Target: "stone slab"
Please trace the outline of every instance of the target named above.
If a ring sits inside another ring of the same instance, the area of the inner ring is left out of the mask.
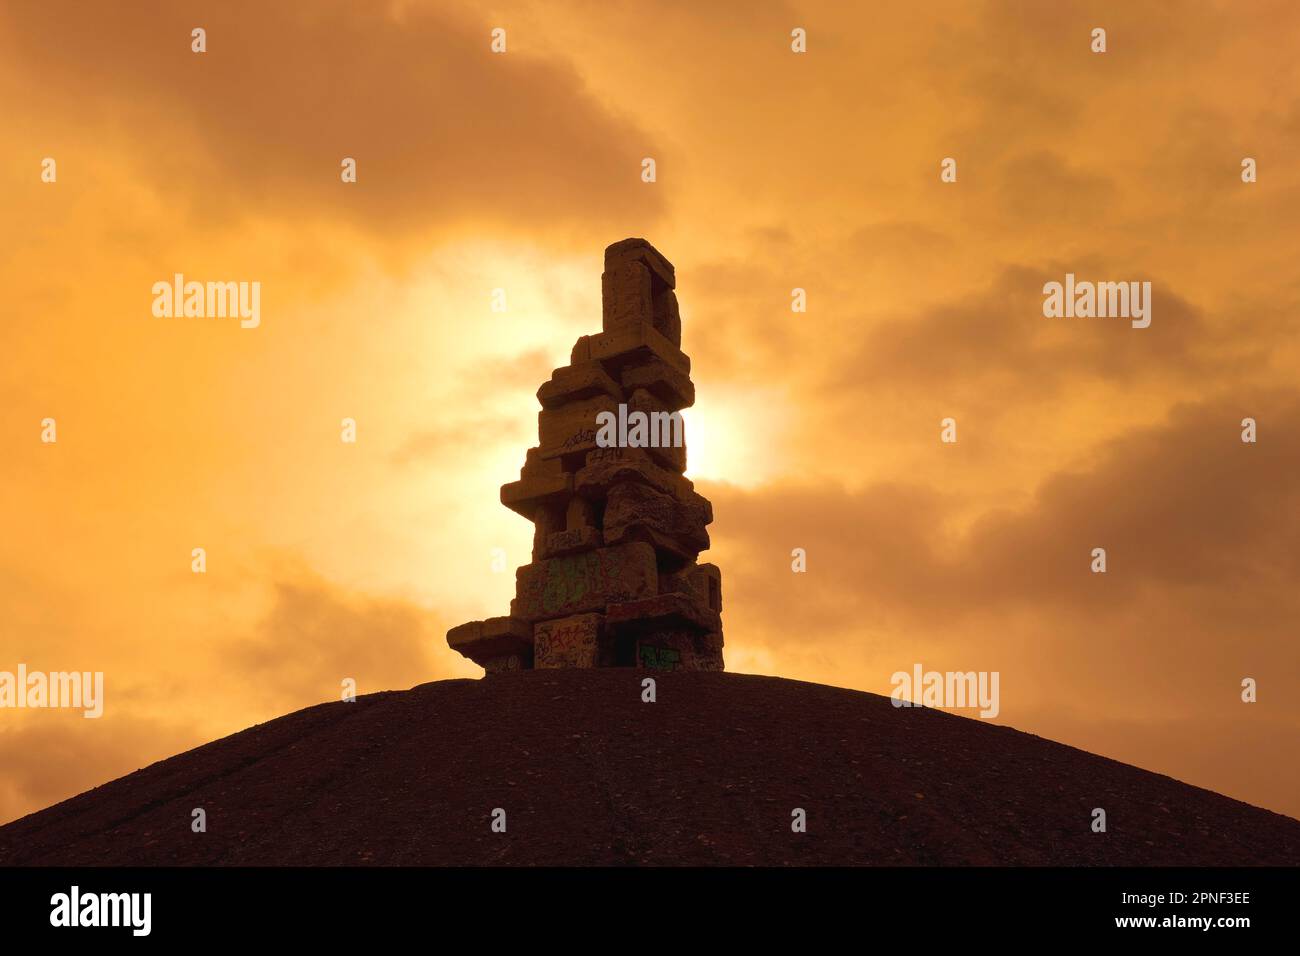
[[[637,261],[643,264],[669,289],[675,289],[675,267],[653,245],[643,238],[631,237],[609,245],[604,252],[604,260],[606,271],[613,264],[629,261]]]
[[[638,482],[625,482],[614,487],[607,496],[603,528],[604,540],[609,544],[640,540],[648,541],[658,550],[666,550],[684,560],[694,560],[699,553],[709,548],[710,540],[706,527],[711,517],[706,500],[692,492],[693,500],[683,501]]]
[[[720,671],[724,669],[720,635],[694,633],[675,631],[665,631],[643,636],[636,640],[634,648],[635,666],[642,669],[664,671]]]
[[[538,507],[548,504],[565,503],[573,491],[573,477],[571,473],[562,473],[558,475],[523,478],[500,487],[500,499],[502,504],[526,518],[532,521]]]
[[[698,603],[720,614],[722,610],[721,585],[721,573],[719,568],[711,563],[698,564],[691,561],[678,570],[669,573],[661,572],[660,579],[661,592],[666,593],[681,591],[691,594]]]
[[[511,604],[511,615],[532,622],[603,610],[607,605],[652,596],[658,592],[658,573],[654,548],[642,542],[633,542],[540,561],[519,568],[516,573],[517,593]]]
[[[569,403],[604,395],[611,397],[617,402],[622,400],[623,394],[619,383],[609,376],[599,362],[587,362],[555,369],[550,380],[538,389],[537,397],[543,408],[553,409]]]
[[[539,454],[544,460],[597,449],[596,437],[598,428],[596,420],[600,412],[608,411],[617,416],[619,402],[611,396],[604,395],[539,411]]]
[[[585,349],[590,359],[600,361],[609,369],[620,371],[627,366],[657,358],[683,373],[689,375],[690,369],[689,357],[649,324],[642,323],[635,325],[586,337]]]
[[[610,605],[606,609],[606,623],[611,632],[640,632],[679,630],[695,633],[721,632],[720,615],[701,603],[693,594],[682,592],[670,592]]]
[[[653,279],[650,270],[641,262],[629,260],[608,261],[602,277],[602,329],[607,332],[642,323],[654,325]]]
[[[601,614],[589,613],[543,622],[536,625],[535,665],[538,669],[559,668],[590,668],[608,665],[609,650],[602,646],[603,618]]]
[[[694,493],[693,483],[683,475],[656,464],[646,449],[624,448],[596,448],[587,454],[585,465],[574,473],[574,493],[603,499],[614,486],[626,481],[637,481],[684,501],[689,500]]]
[[[541,477],[558,477],[564,474],[562,463],[557,459],[543,459],[540,455],[540,448],[532,447],[526,451],[525,462],[520,471],[520,478]]]
[[[646,426],[644,436],[635,436],[651,443],[646,445],[632,445],[628,447],[643,448],[653,459],[664,467],[678,473],[685,472],[687,459],[684,418],[680,414],[670,411],[665,404],[646,389],[634,389],[626,402],[628,419],[628,439],[634,438],[631,417],[635,412],[645,415]]]
[[[669,411],[677,411],[692,406],[695,401],[695,392],[693,384],[688,376],[662,359],[654,358],[642,363],[628,366],[621,371],[621,385],[629,394],[638,389],[645,389],[657,398],[663,408]]]
[[[496,617],[481,621],[469,622],[450,629],[447,633],[448,646],[488,670],[508,670],[530,667],[532,661],[533,629],[531,624],[515,617]]]
[[[592,526],[550,533],[546,536],[542,553],[539,557],[545,559],[563,556],[602,547],[605,543],[601,530]]]

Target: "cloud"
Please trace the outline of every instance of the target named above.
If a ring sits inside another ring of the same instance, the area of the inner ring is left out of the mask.
[[[555,234],[577,223],[609,227],[622,220],[651,221],[660,213],[659,193],[639,183],[639,161],[655,145],[647,133],[595,101],[570,65],[528,51],[525,42],[499,56],[489,52],[491,23],[472,11],[400,3],[363,10],[342,0],[323,0],[307,5],[284,3],[199,4],[148,2],[121,7],[55,4],[5,6],[4,55],[40,77],[31,93],[34,107],[99,136],[98,149],[115,148],[129,154],[133,178],[149,185],[180,217],[197,223],[229,225],[244,217],[344,221],[377,235],[491,226],[497,233],[545,225]],[[343,157],[357,159],[358,183],[344,187],[339,176]],[[208,53],[191,52],[190,30],[201,23],[207,31]],[[64,156],[69,175],[89,158]]]
[[[953,534],[951,518],[962,498],[917,484],[881,483],[853,492],[832,486],[771,486],[748,491],[724,484],[701,483],[715,502],[715,547],[728,552],[731,594],[758,619],[772,619],[778,630],[808,620],[812,632],[832,617],[854,622],[863,610],[900,621],[930,624],[975,612],[1008,612],[1018,607],[1066,611],[1086,607],[1097,595],[1097,578],[1088,571],[1092,547],[1106,547],[1111,560],[1105,601],[1133,603],[1194,588],[1206,596],[1270,592],[1282,608],[1300,604],[1289,589],[1300,573],[1300,447],[1280,437],[1300,429],[1300,392],[1271,392],[1179,406],[1163,425],[1133,431],[1101,448],[1092,467],[1049,475],[1025,507],[990,509],[963,533]],[[805,600],[791,604],[788,591],[769,587],[777,569],[788,569],[790,547],[806,547],[810,566]],[[1253,445],[1240,442],[1240,419],[1255,416],[1268,439]],[[1218,618],[1223,609],[1205,611]]]
[[[492,412],[483,409],[494,395],[514,395],[534,392],[549,379],[553,369],[553,357],[547,349],[529,349],[519,354],[506,357],[482,357],[462,373],[453,391],[458,396],[478,395],[478,400],[462,404],[443,403],[434,406],[431,424],[413,429],[391,456],[392,464],[406,466],[425,461],[445,462],[450,450],[468,447],[482,448],[492,444],[508,445],[522,459],[523,449],[536,442],[535,418],[520,415],[514,408]],[[466,413],[465,407],[479,410]],[[491,392],[487,395],[485,386],[490,386]]]
[[[1035,221],[1042,220],[1052,222],[1062,220],[1085,222],[1114,199],[1114,182],[1107,176],[1073,167],[1060,155],[1044,149],[1036,149],[1015,155],[1002,163],[999,173],[999,205],[1006,213],[1029,222],[1021,223],[1021,228],[1032,228]]]
[[[223,679],[237,681],[262,705],[278,713],[341,697],[343,679],[355,680],[357,694],[407,688],[451,673],[442,673],[435,650],[446,656],[442,643],[447,624],[428,610],[406,601],[351,593],[303,568],[281,569],[273,586],[273,604],[250,634],[232,640],[228,648],[231,667]]]
[[[440,614],[399,598],[379,597],[343,588],[311,570],[301,560],[281,560],[263,571],[271,581],[269,607],[251,622],[239,613],[223,621],[206,621],[205,639],[194,648],[152,670],[143,662],[105,659],[106,705],[101,719],[85,720],[79,711],[48,710],[0,713],[0,764],[7,770],[0,780],[0,823],[45,806],[254,723],[340,697],[344,678],[355,679],[357,695],[404,689],[431,680],[464,676],[466,670],[444,644],[447,622]],[[33,666],[58,667],[47,648]],[[231,628],[247,628],[240,636],[223,639],[218,635]]]
[[[1122,758],[1153,753],[1157,740],[1126,751],[1107,730],[1127,721],[1157,721],[1169,772],[1208,787],[1242,771],[1229,746],[1200,751],[1186,744],[1227,718],[1249,724],[1255,761],[1280,751],[1300,714],[1290,690],[1300,672],[1293,631],[1300,609],[1300,483],[1300,447],[1286,438],[1300,429],[1300,391],[1221,394],[1175,407],[1163,424],[1131,431],[1099,448],[1089,466],[1051,474],[1022,507],[993,506],[968,525],[953,520],[964,499],[916,484],[880,483],[853,493],[832,485],[767,487],[753,490],[701,483],[715,504],[712,559],[724,569],[724,611],[729,642],[750,659],[770,654],[817,674],[833,666],[840,681],[882,692],[890,672],[913,661],[1003,672],[1003,720],[1019,727],[1066,727],[1062,740]],[[1249,675],[1271,690],[1267,709],[1239,712],[1240,681]],[[1240,442],[1240,419],[1249,415],[1260,422],[1260,443]],[[807,549],[808,573],[790,572],[792,547]],[[1094,547],[1107,549],[1107,574],[1089,570]],[[1300,804],[1273,791],[1276,808],[1295,814]]]
[[[110,707],[99,720],[85,720],[79,711],[29,711],[22,723],[13,724],[8,717],[0,734],[0,765],[6,769],[0,777],[0,823],[6,822],[206,742],[199,733],[183,716],[172,720],[159,720],[120,712]]]
[[[1002,668],[1008,721],[1122,757],[1133,726],[1155,727],[1137,759],[1165,748],[1195,782],[1225,790],[1244,767],[1199,753],[1217,701],[1246,673],[1264,681],[1260,714],[1295,714],[1280,686],[1294,674],[1295,446],[1300,168],[1279,160],[1300,147],[1293,34],[1296,11],[1283,3],[1246,17],[1228,3],[1176,21],[1156,2],[1109,12],[1110,53],[1088,53],[1092,4],[943,4],[930,10],[811,11],[778,5],[664,4],[651,31],[640,5],[519,4],[492,16],[471,4],[290,2],[79,4],[57,1],[0,6],[0,96],[7,104],[0,164],[15,242],[0,267],[15,314],[0,382],[1,481],[12,508],[0,561],[10,660],[103,658],[119,702],[140,714],[141,754],[193,722],[206,737],[337,695],[346,675],[364,691],[473,672],[444,646],[445,625],[504,611],[513,582],[488,568],[489,548],[527,555],[531,529],[497,501],[533,439],[536,389],[579,334],[599,329],[599,251],[612,239],[645,234],[673,261],[699,398],[691,419],[692,460],[746,487],[700,483],[715,502],[714,558],[724,570],[729,665],[879,690],[900,659]],[[255,334],[149,316],[150,283],[179,269],[196,277],[262,279],[268,320]],[[1155,283],[1154,325],[1042,318],[1041,284],[1065,274]],[[1242,740],[1260,765],[1286,749],[1273,729]],[[265,549],[302,552],[312,567],[263,568]],[[510,289],[511,314],[481,322],[493,287]],[[190,575],[187,554],[199,543],[214,557],[208,578]],[[1242,447],[1235,433],[1247,413],[1260,419],[1261,443]],[[139,762],[126,746],[100,766],[105,779]],[[60,444],[38,445],[35,422],[58,416]],[[643,155],[660,159],[660,182],[650,189],[636,175]],[[1087,574],[1088,550],[1108,547],[1111,573]],[[959,445],[938,444],[939,418],[959,418]],[[793,23],[809,28],[809,55],[788,51]],[[488,30],[506,25],[511,52],[491,55]],[[58,186],[37,179],[43,155],[59,157]],[[338,441],[343,415],[362,423],[358,445]],[[1239,182],[1243,155],[1260,160],[1260,182]],[[809,549],[809,574],[790,574],[792,547]],[[341,157],[358,159],[359,183],[339,182]],[[207,27],[209,53],[189,52],[193,26]],[[943,156],[959,160],[958,183],[939,183]],[[791,288],[808,290],[809,312],[790,312]],[[23,792],[51,800],[71,791],[25,784]]]
[[[992,516],[977,526],[969,540],[981,569],[965,597],[971,600],[1081,598],[1088,590],[1088,576],[1077,574],[1074,551],[1082,541],[1108,547],[1115,556],[1116,576],[1127,583],[1111,599],[1124,595],[1135,601],[1145,588],[1185,587],[1243,594],[1253,587],[1284,587],[1300,575],[1300,487],[1294,479],[1300,468],[1300,445],[1278,438],[1300,431],[1300,392],[1219,395],[1214,401],[1177,405],[1164,425],[1135,430],[1110,442],[1098,452],[1098,464],[1089,471],[1054,475],[1043,484],[1030,511],[1012,516]],[[1274,437],[1254,445],[1240,442],[1241,418],[1254,416]]]
[[[1200,311],[1159,280],[1152,283],[1152,322],[1149,328],[1135,330],[1125,318],[1044,318],[1042,286],[1049,281],[1063,282],[1066,272],[1075,272],[1077,281],[1151,281],[1145,276],[1119,264],[1102,265],[1090,259],[1074,265],[1005,266],[991,283],[975,293],[870,327],[858,348],[842,356],[834,382],[837,387],[853,387],[858,382],[921,393],[985,393],[996,386],[999,403],[1011,408],[1009,399],[1042,401],[1083,380],[1121,385],[1160,383],[1169,379],[1202,381],[1208,373],[1220,378],[1257,366],[1264,353],[1259,343],[1237,343],[1209,325]]]

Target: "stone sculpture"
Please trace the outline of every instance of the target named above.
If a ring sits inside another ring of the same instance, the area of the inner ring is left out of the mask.
[[[466,623],[448,631],[448,645],[490,672],[534,668],[631,666],[660,670],[723,670],[720,572],[716,565],[696,563],[699,553],[708,548],[712,507],[685,476],[685,443],[663,447],[604,447],[597,440],[599,414],[641,411],[650,416],[676,413],[695,402],[689,359],[682,351],[674,267],[644,239],[630,238],[607,247],[602,282],[602,332],[578,339],[566,367],[557,369],[539,391],[539,445],[528,450],[519,480],[501,487],[501,503],[535,524],[532,562],[516,570],[517,588],[508,616]]]

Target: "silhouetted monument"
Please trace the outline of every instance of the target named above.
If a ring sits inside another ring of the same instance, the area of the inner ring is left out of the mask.
[[[527,451],[520,479],[501,487],[501,502],[536,525],[531,563],[517,569],[516,595],[508,616],[466,623],[448,631],[448,645],[490,672],[526,668],[637,666],[655,669],[723,670],[720,571],[714,564],[697,564],[698,553],[708,548],[712,507],[685,476],[685,444],[622,441],[610,448],[607,431],[598,443],[598,416],[605,412],[622,421],[630,414],[662,423],[695,401],[689,359],[680,349],[681,333],[673,265],[643,239],[630,238],[607,247],[602,282],[602,333],[579,338],[569,362],[539,388],[539,444]]]

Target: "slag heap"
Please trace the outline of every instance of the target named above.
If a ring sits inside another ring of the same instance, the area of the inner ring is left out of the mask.
[[[597,417],[602,412],[672,413],[694,404],[689,358],[680,350],[681,332],[673,266],[645,240],[632,238],[607,247],[602,282],[602,333],[579,338],[567,366],[556,370],[536,394],[540,402],[538,447],[528,449],[519,480],[501,487],[501,502],[536,525],[531,563],[516,570],[516,594],[508,615],[461,625],[447,632],[448,645],[490,672],[532,668],[631,666],[665,670],[723,670],[720,572],[716,565],[696,563],[699,552],[708,548],[712,507],[685,476],[686,447],[599,447]]]

